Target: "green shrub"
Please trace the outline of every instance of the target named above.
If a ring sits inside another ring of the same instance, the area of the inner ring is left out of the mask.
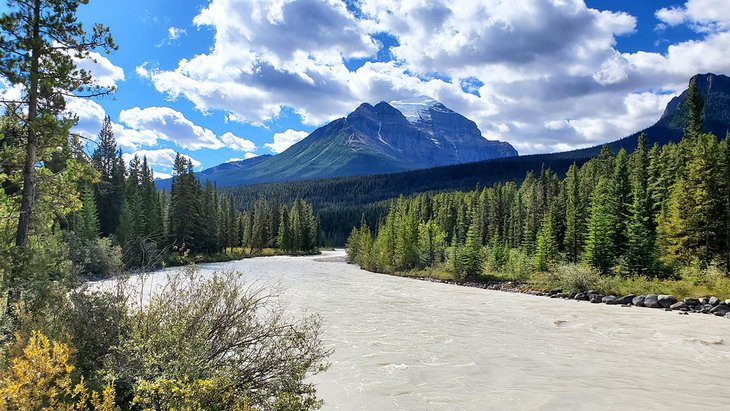
[[[112,240],[108,238],[101,238],[85,240],[81,239],[74,232],[64,232],[64,239],[68,246],[69,250],[69,258],[73,264],[76,272],[82,276],[94,278],[107,277],[122,271],[124,267],[122,259],[122,251],[120,246],[113,244]]]
[[[145,290],[144,277],[136,277],[119,287],[126,301],[135,302],[128,317],[129,335],[123,339],[108,361],[108,372],[117,379],[119,389],[131,386],[139,404],[156,404],[179,386],[192,392],[204,389],[208,381],[228,381],[216,386],[215,398],[248,398],[255,409],[273,409],[276,402],[286,397],[288,402],[308,405],[300,409],[315,409],[322,404],[316,397],[315,386],[306,378],[327,368],[325,361],[330,352],[323,347],[320,337],[321,327],[319,318],[312,315],[295,322],[286,316],[273,295],[268,294],[265,289],[243,285],[238,273],[216,273],[211,277],[202,276],[192,268],[169,276],[168,280],[151,291]],[[174,397],[175,401],[186,401],[181,397]]]
[[[567,292],[579,292],[586,291],[590,289],[598,289],[602,288],[603,279],[599,271],[593,268],[584,265],[570,264],[565,264],[557,267],[555,271],[556,283],[557,286]]]

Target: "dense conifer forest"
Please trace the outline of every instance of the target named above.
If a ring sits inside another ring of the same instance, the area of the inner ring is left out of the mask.
[[[547,167],[538,173],[528,172],[522,183],[506,182],[473,191],[418,195],[393,201],[387,214],[375,227],[365,221],[352,231],[347,243],[350,259],[370,270],[385,272],[416,270],[446,264],[457,280],[472,280],[482,275],[485,264],[490,272],[548,272],[563,264],[582,264],[603,274],[671,278],[686,267],[713,268],[727,274],[730,264],[730,143],[702,130],[702,100],[691,87],[687,102],[688,122],[681,142],[648,147],[643,136],[639,137],[638,146],[630,155],[623,149],[614,155],[606,146],[599,155],[582,165],[572,164],[564,177]]]
[[[115,245],[119,244],[123,265],[128,268],[153,267],[164,262],[178,264],[187,261],[203,261],[238,256],[259,254],[266,249],[273,249],[280,253],[301,254],[317,252],[320,239],[319,223],[309,203],[296,199],[290,205],[276,201],[266,201],[262,196],[250,204],[250,209],[240,212],[234,206],[232,197],[222,192],[208,182],[201,185],[196,177],[190,160],[179,154],[175,160],[172,184],[169,192],[156,190],[154,177],[146,158],[132,157],[127,167],[117,147],[109,118],[99,134],[99,143],[91,157],[91,164],[96,174],[79,182],[81,207],[66,219],[58,220],[62,235],[68,244],[74,261],[84,274],[104,275],[115,261],[92,264],[85,263],[99,254],[113,256],[116,252]]]

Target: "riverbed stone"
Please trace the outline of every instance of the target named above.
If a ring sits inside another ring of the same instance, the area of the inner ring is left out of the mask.
[[[607,295],[609,296],[605,296],[601,299],[604,304],[613,305],[618,304],[618,300],[615,296],[611,295]]]
[[[574,297],[575,300],[583,301],[587,301],[588,300],[588,296],[586,293],[578,292]]]
[[[717,297],[713,296],[712,296],[708,299],[708,303],[711,305],[715,306],[719,304],[720,302],[720,301]]]
[[[699,305],[700,303],[699,299],[697,298],[690,297],[686,297],[685,296],[684,301],[687,305]]]
[[[644,302],[644,306],[650,308],[661,308],[662,306],[658,301],[658,296],[655,294],[650,294],[645,297]]]
[[[671,305],[670,308],[673,310],[686,310],[689,308],[688,307],[687,303],[683,301],[679,301]]]
[[[657,298],[658,303],[664,308],[670,308],[672,304],[676,303],[678,300],[672,295],[659,295]]]
[[[705,304],[701,307],[703,308],[700,310],[702,313],[710,313],[710,311],[713,307],[713,306],[709,304]]]
[[[730,305],[730,299],[727,299],[724,301],[726,305]]]
[[[730,312],[730,306],[724,304],[724,303],[715,306],[709,310],[710,313],[715,315],[718,316],[726,316],[724,315]]]
[[[633,299],[637,296],[634,294],[628,294],[618,299],[617,302],[619,304],[628,304],[633,302]]]
[[[632,304],[639,307],[644,307],[645,297],[646,296],[641,295],[639,296],[637,296],[632,299]]]
[[[599,294],[589,294],[589,302],[594,303],[601,303],[603,298],[603,295]]]

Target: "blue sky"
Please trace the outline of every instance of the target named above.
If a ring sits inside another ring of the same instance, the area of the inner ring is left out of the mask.
[[[475,121],[486,138],[510,141],[523,154],[577,148],[613,140],[654,123],[671,97],[683,89],[691,75],[708,71],[730,73],[730,0],[653,1],[619,0],[532,0],[503,1],[437,0],[426,2],[414,0],[296,0],[276,1],[232,0],[179,0],[113,1],[93,0],[81,9],[81,19],[88,24],[100,22],[109,26],[120,49],[93,66],[100,79],[117,85],[114,97],[69,105],[80,116],[79,131],[93,137],[103,114],[110,115],[125,153],[148,154],[159,177],[170,173],[170,158],[177,150],[191,157],[201,170],[232,159],[279,152],[319,126],[352,110],[361,102],[387,101],[428,94]]]

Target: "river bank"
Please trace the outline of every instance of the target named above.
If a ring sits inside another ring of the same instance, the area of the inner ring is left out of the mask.
[[[567,290],[560,288],[536,288],[532,284],[515,281],[504,281],[485,279],[481,281],[468,281],[460,282],[454,281],[449,274],[441,270],[428,271],[428,275],[419,275],[420,272],[373,273],[431,282],[514,293],[519,293],[558,299],[581,301],[598,304],[615,305],[622,307],[637,307],[659,309],[667,311],[675,311],[682,315],[686,315],[692,313],[713,315],[730,319],[730,298],[724,300],[716,296],[708,295],[703,296],[678,298],[670,294],[651,293],[641,294],[629,293],[620,295],[604,294],[596,290],[591,289],[580,292]],[[340,257],[341,262],[347,262],[346,258]]]

